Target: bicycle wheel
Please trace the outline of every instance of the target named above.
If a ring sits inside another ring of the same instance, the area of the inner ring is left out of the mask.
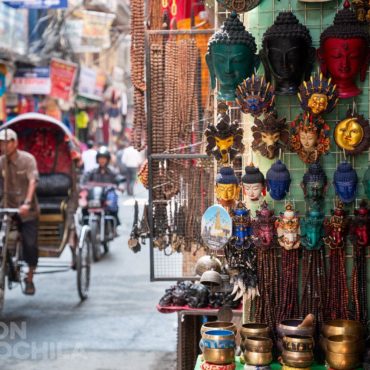
[[[80,235],[79,245],[78,246],[76,266],[77,272],[77,283],[78,293],[81,300],[85,300],[88,296],[88,292],[90,283],[91,261],[91,236],[88,227],[84,226]]]
[[[3,310],[5,297],[5,284],[7,269],[7,264],[8,242],[8,238],[9,232],[8,220],[3,216],[2,224],[0,232],[0,312]]]
[[[94,262],[96,262],[100,260],[102,256],[101,242],[100,237],[100,225],[98,220],[94,220],[90,222],[91,242],[92,242],[93,258]]]

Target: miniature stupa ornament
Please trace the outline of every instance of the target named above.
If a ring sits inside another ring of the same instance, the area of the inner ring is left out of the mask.
[[[229,208],[233,207],[235,203],[239,198],[240,191],[239,182],[235,175],[234,170],[230,167],[221,167],[216,177],[216,183],[215,190],[218,203],[224,207]]]
[[[351,164],[347,162],[341,162],[338,166],[334,174],[333,184],[337,195],[343,203],[350,203],[354,201],[356,196],[358,180],[358,177],[356,172],[353,168]]]
[[[217,0],[220,4],[224,6],[227,10],[232,11],[239,13],[241,13],[249,11],[258,6],[261,0]]]
[[[238,85],[247,77],[251,76],[254,70],[258,68],[259,64],[259,58],[256,54],[257,48],[254,37],[250,33],[246,31],[243,23],[239,20],[238,16],[234,11],[226,20],[221,27],[210,39],[208,45],[208,51],[206,55],[206,60],[210,74],[212,88],[216,88],[216,78],[219,83],[218,100],[235,101],[235,91]]]
[[[278,241],[281,247],[282,247],[286,250],[291,250],[300,248],[300,227],[298,215],[295,212],[291,204],[289,202],[285,208],[285,212],[281,214],[277,220],[275,225],[277,230],[278,237]]]
[[[267,80],[274,82],[275,92],[278,95],[293,95],[297,93],[299,86],[303,80],[308,80],[310,76],[315,58],[315,50],[312,46],[312,39],[308,29],[300,23],[293,13],[289,12],[280,12],[272,26],[268,28],[263,37],[260,55],[264,67]]]
[[[291,177],[289,171],[284,163],[281,162],[281,160],[277,160],[271,167],[267,172],[266,177],[266,181],[267,189],[272,199],[276,200],[280,200],[284,199],[286,195],[289,191],[291,181]]]
[[[361,82],[365,80],[370,58],[370,51],[369,47],[370,39],[368,31],[357,19],[355,14],[350,8],[350,3],[346,0],[344,4],[344,8],[336,14],[333,25],[324,30],[320,38],[320,47],[317,52],[320,63],[321,70],[325,76],[330,74],[334,84],[336,84],[340,98],[350,98],[358,95],[362,92],[356,85],[356,79],[359,74]]]

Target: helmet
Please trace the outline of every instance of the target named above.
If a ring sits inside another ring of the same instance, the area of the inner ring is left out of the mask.
[[[87,143],[86,142],[88,148],[90,149],[94,147],[94,141],[92,140],[88,140]]]
[[[107,147],[105,146],[101,146],[103,147],[100,147],[96,155],[96,160],[97,162],[100,157],[105,157],[108,161],[109,162],[111,158],[111,155]]]

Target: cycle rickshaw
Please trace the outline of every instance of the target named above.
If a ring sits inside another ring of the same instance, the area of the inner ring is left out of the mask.
[[[61,263],[50,263],[40,260],[38,265],[36,274],[66,271],[72,268],[76,269],[78,293],[82,301],[87,298],[90,280],[91,244],[90,227],[82,224],[82,216],[78,214],[78,169],[79,149],[76,144],[76,140],[65,125],[52,117],[36,113],[26,113],[17,117],[0,127],[0,130],[10,128],[18,133],[18,148],[33,154],[36,160],[40,176],[36,191],[40,209],[38,239],[39,257],[59,257],[68,245],[72,250],[73,264]],[[0,208],[1,227],[0,232],[0,311],[3,306],[6,281],[9,289],[22,282],[22,271],[23,266],[21,240],[13,216],[19,210],[8,208]],[[3,193],[15,191],[17,189],[5,189]]]

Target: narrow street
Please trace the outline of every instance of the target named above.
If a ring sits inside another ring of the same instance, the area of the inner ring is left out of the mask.
[[[135,254],[126,246],[132,223],[134,199],[123,195],[121,202],[120,216],[123,225],[120,235],[111,246],[111,250],[100,262],[93,264],[89,299],[80,304],[76,288],[76,272],[70,271],[65,273],[41,275],[36,277],[36,295],[32,297],[24,296],[18,288],[6,292],[5,306],[0,324],[0,370],[51,370],[67,369],[72,370],[132,370],[139,367],[144,369],[159,370],[176,369],[176,339],[177,315],[164,315],[157,312],[155,306],[161,296],[170,283],[149,283],[149,246],[143,246],[140,253]],[[146,199],[146,194],[141,191],[139,200],[141,207]],[[70,254],[66,250],[61,259],[69,261]]]

